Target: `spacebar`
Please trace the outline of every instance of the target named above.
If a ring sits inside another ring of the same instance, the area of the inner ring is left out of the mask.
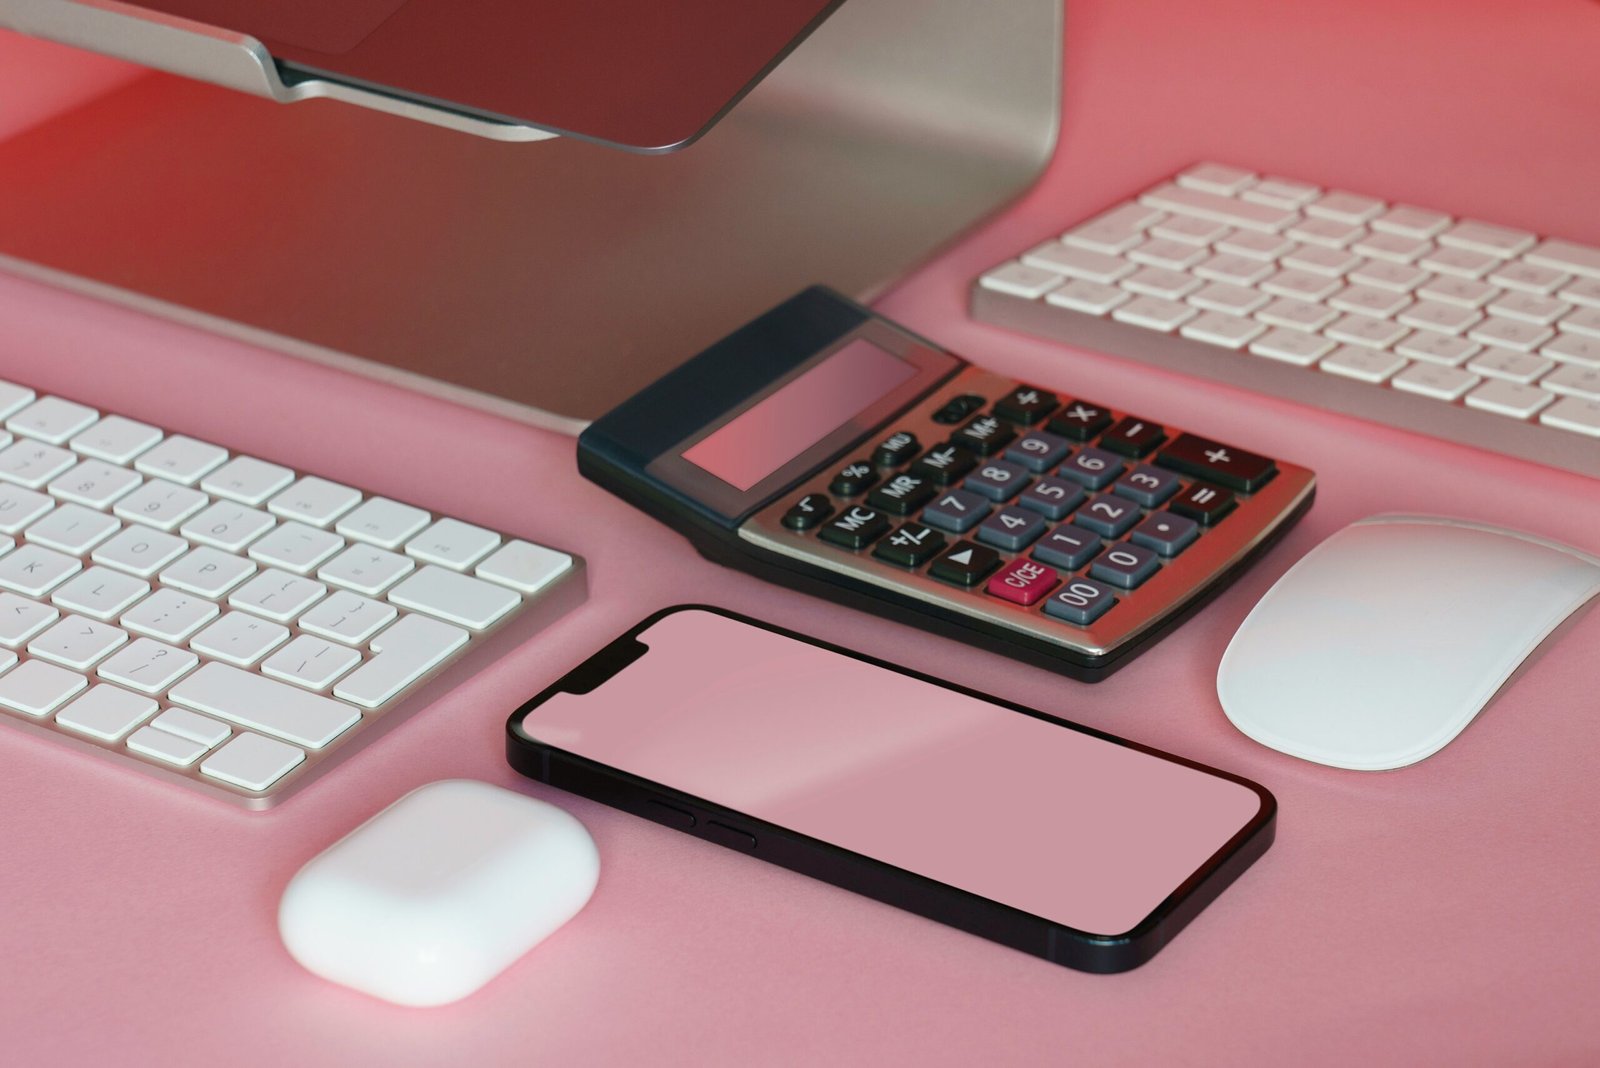
[[[167,696],[174,703],[311,748],[321,748],[361,719],[359,712],[351,706],[223,663],[211,662],[172,688]]]

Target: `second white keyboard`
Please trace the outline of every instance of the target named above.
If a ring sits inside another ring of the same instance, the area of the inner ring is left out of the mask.
[[[0,714],[13,725],[57,737],[140,770],[252,808],[265,808],[316,777],[341,757],[519,643],[584,598],[583,562],[571,555],[203,442],[0,380]]]
[[[1197,165],[983,274],[973,285],[972,308],[976,318],[1600,478],[1600,249],[1429,210],[1209,163]]]

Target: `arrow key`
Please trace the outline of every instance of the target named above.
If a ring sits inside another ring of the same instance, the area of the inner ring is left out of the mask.
[[[933,564],[930,574],[934,577],[957,586],[969,588],[978,584],[999,566],[1002,558],[995,551],[966,540],[961,540]]]

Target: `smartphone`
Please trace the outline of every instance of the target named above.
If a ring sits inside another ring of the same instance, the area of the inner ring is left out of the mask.
[[[1276,804],[1270,792],[1249,780],[719,609],[684,605],[656,612],[515,711],[508,724],[508,759],[516,770],[535,779],[1070,967],[1100,973],[1128,970],[1148,960],[1271,844]]]

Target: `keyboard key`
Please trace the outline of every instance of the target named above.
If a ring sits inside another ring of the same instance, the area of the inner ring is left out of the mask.
[[[1144,457],[1167,437],[1161,426],[1135,416],[1126,416],[1102,435],[1099,444],[1103,448],[1130,458]]]
[[[1315,199],[1321,191],[1318,187],[1307,183],[1273,176],[1263,178],[1240,194],[1243,199],[1288,209],[1303,207]]]
[[[1073,517],[1073,523],[1106,537],[1118,537],[1138,522],[1142,512],[1136,504],[1123,498],[1111,495],[1104,495],[1091,500],[1079,509]]]
[[[75,465],[76,457],[71,451],[29,440],[19,440],[0,451],[0,478],[28,489],[39,490],[58,475]]]
[[[1558,325],[1562,331],[1578,334],[1591,338],[1600,338],[1600,308],[1584,307],[1571,312],[1561,318]]]
[[[1321,361],[1319,368],[1328,373],[1369,383],[1382,383],[1407,366],[1408,361],[1392,352],[1355,345],[1343,345]]]
[[[398,615],[398,610],[392,605],[352,593],[335,590],[325,599],[314,606],[300,617],[298,624],[304,631],[353,645],[363,644]]]
[[[201,764],[200,770],[203,775],[252,791],[265,791],[304,761],[304,752],[284,742],[249,732],[243,732]]]
[[[1181,270],[1163,267],[1146,266],[1121,281],[1120,286],[1131,293],[1160,298],[1166,301],[1176,301],[1201,288],[1204,283],[1199,279]],[[1134,302],[1120,309],[1123,313],[1138,303]]]
[[[951,490],[940,496],[924,510],[921,518],[924,523],[952,533],[964,533],[974,527],[990,512],[992,507],[986,499],[974,493],[964,490]]]
[[[0,644],[11,649],[16,649],[57,619],[60,614],[57,609],[9,592],[0,594]]]
[[[169,708],[151,721],[151,726],[183,738],[203,744],[208,748],[216,746],[232,734],[232,729],[217,721],[182,708]]]
[[[1132,294],[1113,285],[1080,279],[1074,279],[1047,294],[1045,299],[1048,304],[1091,315],[1103,315],[1132,299]]]
[[[313,476],[303,477],[270,500],[267,507],[273,514],[317,527],[325,527],[355,507],[361,500],[361,494],[353,488]],[[375,521],[381,526],[387,524],[390,528],[406,526],[408,521],[419,521],[416,530],[427,521],[428,513],[379,498],[366,502],[377,506],[376,511],[370,510],[354,525],[359,526]],[[413,528],[385,548],[394,548],[406,537],[416,532]],[[345,534],[354,538],[362,535]],[[364,536],[362,540],[376,540]]]
[[[1200,278],[1243,286],[1251,286],[1273,273],[1271,262],[1231,253],[1220,253],[1194,266],[1193,273]]]
[[[1600,400],[1600,368],[1573,364],[1564,364],[1542,378],[1538,381],[1542,388],[1558,394]]]
[[[301,634],[262,662],[261,669],[264,674],[313,690],[323,690],[361,661],[361,655],[354,649],[307,634]]]
[[[127,744],[128,749],[170,765],[184,767],[191,765],[211,747],[167,732],[146,724],[128,737]]]
[[[890,520],[882,511],[861,505],[856,505],[849,508],[821,528],[819,536],[822,540],[847,549],[858,549],[866,547],[887,533],[891,526]]]
[[[227,459],[227,451],[218,447],[183,435],[172,435],[139,456],[135,463],[136,470],[148,475],[156,476],[190,487],[209,472],[218,467]]]
[[[1199,217],[1244,229],[1274,233],[1288,227],[1298,216],[1294,210],[1251,202],[1170,184],[1157,187],[1141,196],[1140,201],[1145,206]],[[1245,192],[1254,193],[1259,186]]]
[[[1029,482],[1027,469],[1019,465],[1000,460],[991,460],[981,465],[963,482],[964,488],[998,502],[1006,501],[1017,495]]]
[[[406,615],[372,640],[371,647],[377,654],[335,685],[334,695],[367,708],[375,707],[388,700],[431,669],[468,640],[468,631],[421,615]]]
[[[223,663],[208,663],[176,685],[167,695],[173,703],[223,719],[232,724],[269,734],[308,748],[322,748],[360,720],[360,712],[344,703]]]
[[[160,530],[170,532],[209,503],[209,499],[204,493],[160,479],[151,479],[116,502],[113,508],[114,514],[126,520],[154,527]]]
[[[1253,172],[1214,163],[1198,163],[1177,176],[1176,181],[1179,185],[1221,195],[1234,195],[1254,184],[1257,179]]]
[[[492,531],[457,520],[446,518],[437,521],[406,543],[405,551],[425,563],[430,563],[461,570],[475,563],[499,545],[501,538]]]
[[[1444,213],[1405,205],[1396,205],[1371,222],[1372,227],[1376,230],[1417,238],[1431,238],[1440,233],[1450,225],[1452,218]]]
[[[1485,345],[1496,345],[1528,352],[1535,349],[1555,335],[1555,331],[1548,327],[1520,321],[1491,316],[1471,329],[1466,336]]]
[[[316,574],[319,579],[368,595],[377,595],[416,568],[416,562],[409,557],[367,545],[352,545],[322,566]]]
[[[206,656],[243,667],[251,665],[288,639],[290,634],[285,627],[243,611],[230,611],[195,635],[190,642],[190,648]]]
[[[1099,490],[1115,481],[1126,468],[1124,461],[1114,454],[1094,447],[1086,447],[1081,449],[1060,466],[1057,473],[1062,477],[1077,482],[1091,490]]]
[[[1031,555],[1035,559],[1065,570],[1072,570],[1084,565],[1101,551],[1102,543],[1099,537],[1086,529],[1068,524],[1056,528],[1037,543]]]
[[[1023,606],[1034,605],[1060,583],[1060,576],[1054,569],[1026,558],[1013,561],[990,579],[985,588],[989,595]]]
[[[1370,257],[1369,264],[1374,267],[1381,266],[1408,273],[1413,279],[1406,288],[1413,287],[1428,276],[1428,272],[1414,266],[1414,261],[1433,250],[1433,243],[1425,239],[1412,238],[1390,233],[1370,233],[1356,240],[1350,250],[1361,256]]]
[[[919,450],[921,446],[915,435],[905,431],[897,431],[886,438],[874,449],[871,459],[874,464],[885,467],[897,467],[909,461]]]
[[[119,628],[77,615],[68,615],[33,639],[26,648],[30,654],[50,660],[64,667],[84,671],[128,640],[128,634]]]
[[[257,566],[250,561],[210,547],[203,546],[193,550],[160,572],[160,581],[169,586],[208,598],[219,598],[257,571]]]
[[[888,514],[900,516],[908,515],[920,509],[938,490],[928,479],[904,473],[897,473],[887,482],[869,494],[867,504]]]
[[[154,714],[159,706],[155,700],[106,684],[96,684],[57,713],[54,722],[70,730],[107,743],[118,741]]]
[[[993,550],[976,544],[962,539],[934,562],[929,572],[932,577],[959,587],[969,588],[977,585],[1001,564],[1001,557]]]
[[[1055,410],[1059,405],[1059,399],[1055,394],[1026,385],[1020,385],[995,402],[993,411],[998,417],[1026,426],[1032,426]]]
[[[1572,305],[1557,299],[1533,293],[1512,291],[1504,294],[1489,304],[1486,310],[1493,315],[1540,325],[1549,325],[1572,309]]]
[[[1437,239],[1442,246],[1472,250],[1503,258],[1517,255],[1533,247],[1537,239],[1533,234],[1504,227],[1474,221],[1464,220],[1442,232]]]
[[[1482,381],[1479,376],[1456,367],[1434,364],[1418,363],[1408,367],[1393,378],[1391,384],[1397,389],[1453,403]]]
[[[1323,305],[1295,298],[1282,298],[1271,303],[1254,314],[1255,318],[1271,326],[1306,332],[1317,331],[1339,317],[1337,312]]]
[[[1033,431],[1022,436],[1009,446],[1005,454],[1007,459],[1036,473],[1041,473],[1059,464],[1071,452],[1071,444],[1066,438],[1044,431]]]
[[[1322,336],[1291,329],[1280,328],[1270,332],[1249,346],[1249,352],[1271,359],[1306,367],[1316,362],[1319,358],[1337,347],[1335,342]]]
[[[1502,291],[1499,287],[1474,279],[1441,274],[1433,277],[1418,288],[1418,296],[1426,300],[1455,305],[1472,309],[1480,308],[1489,301],[1500,295]]]
[[[1361,314],[1347,314],[1326,328],[1325,335],[1335,341],[1375,348],[1387,348],[1411,332],[1402,324]]]
[[[1131,249],[1125,254],[1128,259],[1137,264],[1180,271],[1192,266],[1206,257],[1206,249],[1191,242],[1155,237]],[[1199,220],[1192,220],[1201,225],[1211,225]],[[1225,231],[1225,227],[1218,228]]]
[[[1552,268],[1589,278],[1600,279],[1600,249],[1582,246],[1566,241],[1550,239],[1542,242],[1535,248],[1528,252],[1525,258],[1531,264]]]
[[[1188,474],[1208,479],[1242,492],[1253,492],[1268,482],[1276,473],[1276,465],[1271,459],[1191,434],[1182,434],[1163,449],[1156,460],[1159,465]]]
[[[327,587],[322,583],[272,567],[256,575],[229,595],[228,602],[232,607],[245,609],[280,623],[289,621],[326,595]]]
[[[501,586],[433,565],[422,568],[393,588],[387,596],[390,601],[402,607],[423,611],[451,623],[475,629],[486,628],[507,614],[521,602],[516,593]]]
[[[1424,255],[1419,261],[1419,265],[1431,271],[1467,278],[1480,278],[1501,263],[1501,258],[1480,251],[1456,247],[1439,247]]]
[[[1572,275],[1554,268],[1541,266],[1522,260],[1507,262],[1490,272],[1489,281],[1505,288],[1548,296],[1571,280]]]
[[[92,408],[56,397],[43,397],[21,409],[7,419],[5,425],[8,430],[53,445],[63,445],[73,436],[98,421],[99,413]]]
[[[1453,335],[1457,335],[1483,318],[1482,313],[1472,307],[1422,299],[1399,312],[1397,322],[1415,328]]]
[[[1295,247],[1295,243],[1280,234],[1240,229],[1235,229],[1215,245],[1221,253],[1241,256],[1266,262],[1274,261]]]
[[[431,515],[426,511],[382,497],[372,497],[338,520],[335,531],[342,536],[393,550],[400,548],[405,542],[425,528],[431,520]]]
[[[1229,233],[1229,226],[1186,215],[1172,215],[1151,226],[1150,233],[1157,238],[1166,239],[1193,246],[1207,246]]]
[[[1037,479],[1024,490],[1016,501],[1020,506],[1034,510],[1050,520],[1062,520],[1088,496],[1079,483],[1056,478],[1047,477]]]
[[[1497,378],[1515,382],[1530,383],[1540,378],[1556,366],[1552,360],[1530,353],[1495,347],[1485,350],[1465,365],[1468,371],[1488,377]]]
[[[878,543],[873,553],[874,557],[899,566],[912,568],[919,567],[936,557],[946,544],[946,539],[937,530],[919,523],[907,523]]]
[[[1348,277],[1352,283],[1390,290],[1399,293],[1411,293],[1433,276],[1424,269],[1404,263],[1390,262],[1380,259],[1372,259],[1351,271]]]
[[[1090,573],[1092,577],[1126,589],[1133,589],[1141,585],[1160,568],[1159,557],[1152,550],[1140,545],[1119,542],[1100,555],[1091,566]]]
[[[1109,409],[1097,404],[1081,400],[1069,400],[1049,422],[1048,427],[1050,431],[1074,441],[1087,441],[1111,424],[1113,418]]]
[[[1285,232],[1290,239],[1333,249],[1344,249],[1366,233],[1363,227],[1335,221],[1331,219],[1311,217],[1291,226]]]
[[[1574,363],[1592,367],[1600,367],[1600,338],[1590,338],[1568,333],[1563,333],[1545,343],[1538,351],[1543,355],[1565,363]],[[3,496],[4,489],[0,487],[0,496]]]
[[[1058,241],[1050,241],[1032,250],[1021,258],[1024,265],[1049,271],[1072,278],[1108,285],[1133,272],[1137,266],[1122,257],[1088,249],[1070,246]]]
[[[812,529],[833,513],[834,509],[832,502],[826,494],[812,493],[801,498],[785,513],[781,521],[784,527],[791,530],[802,531]],[[326,573],[328,568],[338,563],[343,557],[359,553],[361,546],[352,546],[319,572],[319,577],[337,583],[339,579]]]
[[[1063,284],[1063,276],[1055,271],[1027,265],[1020,262],[1011,262],[991,270],[980,277],[979,284],[984,288],[1026,299],[1036,299]],[[1128,244],[1138,240],[1136,235]]]
[[[121,625],[132,632],[174,644],[182,642],[202,626],[219,616],[220,609],[213,601],[182,592],[172,588],[161,588],[124,614],[119,621]]]
[[[1133,529],[1129,536],[1134,543],[1151,549],[1163,557],[1175,556],[1199,537],[1199,527],[1194,521],[1168,512],[1154,512]]]
[[[877,483],[880,476],[870,461],[864,459],[848,463],[837,472],[829,484],[828,489],[834,496],[847,497],[856,496]]]
[[[1068,581],[1065,586],[1046,600],[1044,610],[1047,615],[1080,626],[1086,626],[1092,623],[1112,607],[1117,600],[1109,587],[1087,578],[1077,578]]]
[[[258,506],[294,480],[294,473],[286,467],[246,456],[236,456],[203,477],[199,486],[204,491],[244,505]]]
[[[36,718],[43,718],[87,686],[87,682],[82,675],[40,660],[27,660],[0,677],[0,706]]]
[[[980,542],[1011,552],[1021,551],[1036,540],[1047,528],[1047,520],[1037,512],[1015,507],[1008,507],[991,514],[977,529],[977,538]]]
[[[909,469],[912,475],[929,479],[934,485],[947,486],[958,480],[976,465],[977,459],[974,454],[958,445],[946,444],[929,450]]]
[[[1119,321],[1165,333],[1172,332],[1185,322],[1199,314],[1198,309],[1175,300],[1152,296],[1139,296],[1112,311],[1112,317]],[[1197,279],[1193,279],[1195,286],[1200,284]]]
[[[115,501],[142,483],[142,478],[128,469],[97,460],[87,460],[80,463],[57,476],[47,486],[48,492],[59,499],[98,509],[108,507]]]
[[[1148,508],[1159,506],[1181,489],[1181,481],[1170,472],[1145,465],[1141,465],[1119,480],[1112,488],[1113,492]]]
[[[1211,282],[1190,295],[1187,301],[1197,307],[1210,311],[1227,313],[1236,317],[1246,316],[1268,303],[1270,298],[1256,289],[1224,282]]]
[[[55,501],[45,494],[0,482],[0,534],[13,535],[20,533],[24,528],[55,507]]]
[[[1395,345],[1395,351],[1404,357],[1447,366],[1458,366],[1482,348],[1479,344],[1454,335],[1419,329]]]
[[[155,427],[117,415],[108,415],[69,440],[69,446],[78,453],[113,464],[126,464],[162,440],[162,432]]]
[[[275,519],[266,513],[242,504],[224,500],[215,502],[181,524],[179,531],[184,537],[231,553],[237,553],[277,524]]]
[[[61,609],[80,613],[108,623],[151,591],[147,582],[105,567],[94,565],[83,571],[56,589],[51,598],[52,602]]]
[[[1465,396],[1464,401],[1467,406],[1516,419],[1525,420],[1553,402],[1555,395],[1538,387],[1500,380],[1489,380]]]
[[[1069,245],[1109,254],[1119,254],[1143,241],[1146,228],[1164,218],[1163,213],[1135,203],[1119,206],[1075,227],[1062,236],[1062,241]]]
[[[32,524],[25,533],[28,541],[75,556],[82,555],[122,527],[117,520],[101,512],[76,504],[65,504]]]
[[[285,521],[250,545],[247,555],[261,564],[300,574],[309,574],[345,546],[344,539],[333,533],[295,521]]]
[[[968,450],[981,457],[991,456],[1002,451],[1016,436],[1016,430],[1009,424],[994,415],[986,414],[974,418],[953,434],[951,442]]]
[[[1381,318],[1390,317],[1412,302],[1408,296],[1388,289],[1361,285],[1350,285],[1329,298],[1329,305],[1343,311],[1360,313]]]
[[[1600,437],[1600,400],[1569,396],[1558,400],[1541,414],[1540,421],[1544,425],[1593,437]]]
[[[32,403],[36,396],[34,390],[6,381],[0,380],[0,418],[6,417]]]
[[[141,637],[134,640],[103,662],[96,672],[103,679],[149,695],[159,694],[199,663],[199,657],[187,650],[180,649],[152,639]]]
[[[81,562],[76,558],[39,545],[24,545],[0,557],[0,587],[36,600],[83,568]]]
[[[1322,274],[1293,269],[1284,269],[1275,273],[1260,284],[1261,291],[1277,296],[1317,303],[1342,287],[1340,281]]]
[[[1236,501],[1232,493],[1214,486],[1209,486],[1202,483],[1195,483],[1171,500],[1167,510],[1195,520],[1203,526],[1213,526],[1231,512],[1236,505]]]

